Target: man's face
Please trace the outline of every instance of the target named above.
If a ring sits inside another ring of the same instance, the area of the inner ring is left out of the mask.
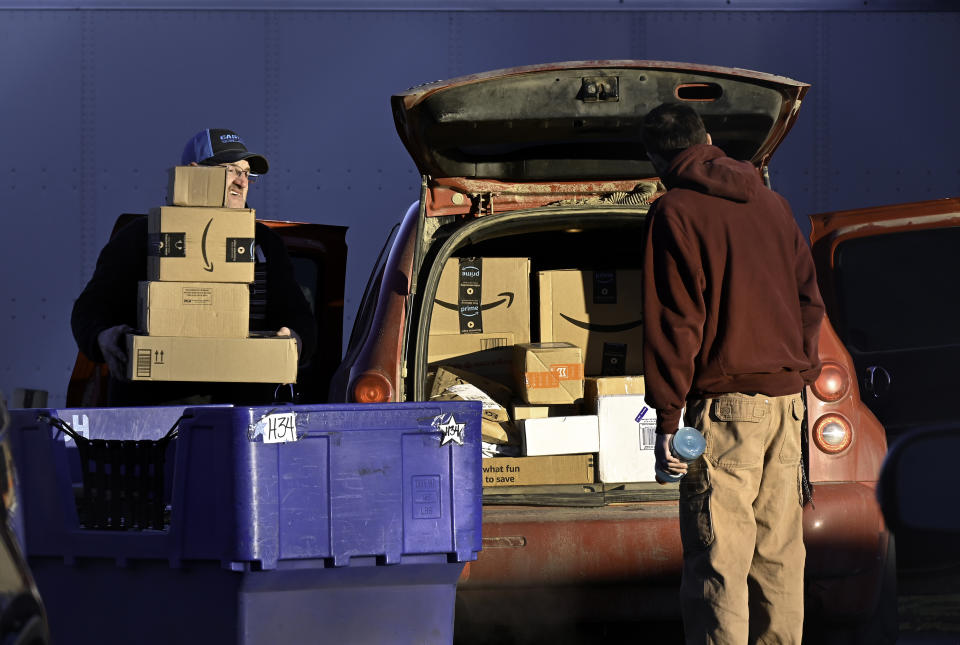
[[[225,206],[228,208],[244,208],[249,187],[249,164],[245,159],[235,162],[220,165],[228,169],[227,176],[228,187]]]

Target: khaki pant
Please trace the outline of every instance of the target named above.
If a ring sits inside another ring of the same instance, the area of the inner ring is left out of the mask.
[[[687,401],[685,423],[702,431],[707,439],[704,457],[691,464],[687,475],[680,481],[680,523],[684,562],[680,597],[687,644],[736,645],[754,643],[785,645],[801,643],[803,616],[803,576],[805,550],[802,539],[802,513],[800,479],[802,399],[799,394],[780,397],[727,393],[717,398]]]

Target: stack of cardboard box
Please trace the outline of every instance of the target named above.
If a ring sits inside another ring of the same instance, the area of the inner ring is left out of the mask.
[[[251,209],[224,208],[229,182],[226,167],[176,167],[171,169],[167,201],[170,205],[151,209],[148,214],[148,280],[139,284],[138,330],[142,333],[128,335],[129,377],[133,380],[292,383],[297,379],[297,352],[295,340],[288,337],[249,337],[249,284],[254,281],[255,255],[255,212]]]
[[[529,258],[451,258],[444,267],[432,313],[428,353],[431,368],[437,371],[432,396],[484,400],[487,451],[484,463],[484,486],[608,483],[653,481],[654,411],[644,402],[641,272],[637,270],[555,270],[536,273],[537,302],[531,307]],[[539,343],[529,343],[531,311],[538,322]],[[451,388],[449,368],[457,372],[456,387]]]
[[[582,380],[583,396],[573,404],[557,405],[530,405],[515,403],[510,407],[512,419],[521,437],[521,457],[495,457],[484,460],[484,486],[505,486],[563,484],[654,482],[654,449],[656,412],[644,400],[644,380],[642,376],[619,377],[586,377]]]

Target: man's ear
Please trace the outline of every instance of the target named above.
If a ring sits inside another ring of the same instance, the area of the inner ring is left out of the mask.
[[[708,133],[706,133],[706,143],[710,145],[712,145],[712,138],[710,134]]]

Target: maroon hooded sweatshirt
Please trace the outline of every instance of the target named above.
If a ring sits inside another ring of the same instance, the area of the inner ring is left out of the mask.
[[[824,311],[810,252],[785,199],[765,186],[753,165],[728,158],[718,147],[700,143],[675,156],[663,181],[669,190],[653,204],[649,213],[644,265],[644,365],[647,403],[657,410],[657,433],[674,433],[678,428],[685,400],[735,392],[781,396],[799,392],[819,375],[818,336]]]

